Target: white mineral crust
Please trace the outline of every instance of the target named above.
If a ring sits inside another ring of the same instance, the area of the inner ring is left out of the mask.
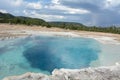
[[[120,80],[120,65],[116,64],[118,65],[107,67],[92,68],[80,69],[56,69],[51,73],[53,74],[49,76],[44,74],[38,73],[31,73],[31,72],[18,76],[7,77],[2,80]]]

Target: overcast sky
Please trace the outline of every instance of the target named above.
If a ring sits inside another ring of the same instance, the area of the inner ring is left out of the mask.
[[[86,25],[95,25],[100,26],[100,25],[104,26],[115,25],[119,25],[120,23],[120,0],[0,0],[0,12],[2,12],[6,13],[6,12],[19,16],[27,16],[37,18],[41,18],[47,21],[62,21],[77,22],[82,23]]]

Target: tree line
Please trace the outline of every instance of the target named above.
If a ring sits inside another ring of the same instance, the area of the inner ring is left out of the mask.
[[[65,29],[76,30],[88,31],[101,32],[113,33],[120,34],[120,27],[112,26],[108,27],[104,27],[90,26],[89,27],[79,23],[71,22],[47,22],[41,19],[35,18],[26,17],[20,16],[14,16],[8,13],[0,13],[0,23],[4,23],[15,24],[19,24],[30,25],[30,26],[34,25],[43,26],[44,27],[45,26],[49,28],[52,27],[56,27]]]
[[[89,27],[79,23],[63,22],[49,22],[52,27],[57,27],[66,29],[75,30],[89,31],[96,32],[100,32],[113,33],[120,34],[120,27],[113,26],[107,27],[101,27],[93,26],[89,26]]]

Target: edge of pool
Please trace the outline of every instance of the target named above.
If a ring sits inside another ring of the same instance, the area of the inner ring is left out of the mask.
[[[120,67],[119,63],[115,63],[117,64],[113,66],[104,67],[94,68],[78,69],[56,69],[51,73],[53,74],[49,76],[44,74],[38,73],[33,73],[29,72],[25,74],[18,76],[7,77],[2,80],[111,80],[109,79],[114,80],[114,79],[116,80],[120,80]],[[111,44],[120,45],[120,41],[119,43],[117,40],[116,41],[114,37],[99,36],[85,35],[87,36],[83,35],[77,34],[73,32],[50,32],[38,31],[40,32],[36,31],[38,32],[32,31],[27,31],[25,32],[29,35],[26,36],[30,36],[34,35],[39,36],[37,35],[50,36],[55,36],[70,37],[77,37],[92,38],[98,41],[103,44]],[[24,37],[26,37],[25,35]]]
[[[40,73],[33,73],[29,72],[22,75],[9,77],[4,78],[3,80],[120,80],[120,64],[118,63],[115,64],[117,65],[106,67],[93,68],[79,69],[55,69],[52,73],[52,75],[48,75],[50,76]]]

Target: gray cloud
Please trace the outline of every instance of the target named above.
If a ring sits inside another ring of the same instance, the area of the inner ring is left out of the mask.
[[[92,25],[106,26],[115,25],[119,25],[120,23],[120,19],[118,18],[120,15],[120,10],[119,12],[120,6],[118,5],[114,7],[112,5],[107,8],[105,8],[107,3],[105,3],[105,0],[85,0],[87,1],[83,0],[85,1],[81,0],[74,0],[76,1],[72,0],[60,0],[60,3],[66,6],[68,6],[74,8],[81,8],[86,9],[92,12],[90,13],[92,14],[87,14],[87,16],[86,18],[86,15],[83,15],[84,17],[79,16],[79,18],[84,18],[81,20],[85,23],[83,24]],[[113,3],[113,5],[116,5],[116,3]],[[112,4],[111,2],[110,4]],[[87,18],[87,20],[85,19]]]
[[[113,25],[119,25],[120,23],[120,17],[119,19],[120,14],[116,12],[108,10],[102,10],[104,11],[99,12],[101,13],[93,14],[93,19],[96,20],[95,26],[96,25],[108,26]]]
[[[68,6],[74,8],[81,8],[86,9],[91,11],[95,11],[93,12],[98,11],[99,11],[101,5],[103,4],[102,1],[98,0],[93,1],[89,0],[85,1],[81,0],[77,0],[73,1],[75,0],[71,1],[65,0],[60,0],[60,3],[66,6]]]
[[[37,1],[29,0],[16,0],[19,1],[14,3],[14,0],[10,0],[12,1],[10,3],[9,0],[5,0],[3,1],[1,0],[0,3],[0,9],[5,10],[15,15],[24,16],[28,16],[40,18],[44,19],[48,21],[64,21],[75,22],[79,22],[88,25],[95,25],[99,26],[118,25],[120,24],[120,18],[119,20],[120,12],[120,1],[115,2],[115,1],[112,0],[110,3],[108,0],[45,0],[35,0]],[[27,7],[27,3],[28,4],[30,3],[39,4],[40,2],[41,8],[33,9],[36,8],[38,6],[34,6],[32,9],[32,5],[31,8]],[[54,1],[56,2],[53,2]],[[14,4],[16,5],[13,5]]]

